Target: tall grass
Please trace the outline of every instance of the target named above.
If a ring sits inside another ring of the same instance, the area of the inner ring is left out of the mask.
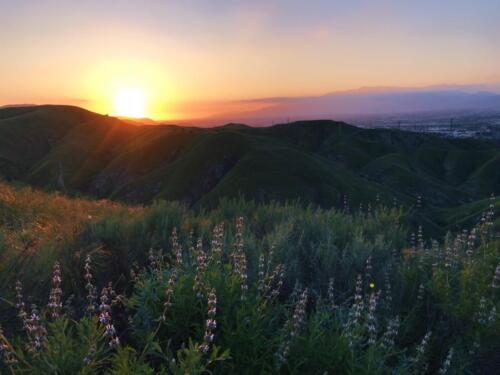
[[[316,374],[458,373],[491,372],[500,350],[500,294],[500,250],[491,211],[470,230],[448,235],[441,242],[433,241],[417,230],[413,242],[401,211],[376,205],[369,211],[347,213],[288,204],[260,204],[229,199],[210,211],[191,211],[176,203],[159,202],[147,207],[129,207],[110,202],[73,199],[0,185],[0,193],[1,318],[2,372],[72,374],[114,373],[119,374],[275,373]],[[38,230],[41,222],[46,231]]]

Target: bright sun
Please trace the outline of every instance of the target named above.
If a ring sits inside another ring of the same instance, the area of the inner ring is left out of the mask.
[[[146,117],[146,105],[147,99],[145,94],[143,90],[135,88],[127,88],[125,89],[120,89],[114,98],[114,115],[119,116],[125,117],[142,118]]]

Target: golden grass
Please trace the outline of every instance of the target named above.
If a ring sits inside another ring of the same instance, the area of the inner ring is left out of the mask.
[[[70,238],[80,232],[84,225],[120,210],[127,210],[131,215],[142,211],[142,207],[136,206],[127,206],[108,200],[94,200],[79,198],[70,198],[58,193],[48,193],[35,190],[29,187],[15,188],[4,183],[0,182],[0,223],[4,237],[9,247],[26,252],[34,252],[46,241],[60,241],[64,238]]]

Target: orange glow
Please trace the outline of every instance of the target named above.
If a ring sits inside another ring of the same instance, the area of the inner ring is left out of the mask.
[[[85,72],[83,83],[83,96],[91,98],[86,107],[100,113],[108,113],[114,116],[139,118],[166,119],[171,118],[172,102],[177,98],[172,97],[173,85],[165,71],[158,66],[146,61],[125,59],[113,59],[91,67]]]
[[[298,2],[284,6],[259,0],[254,2],[232,1],[220,6],[194,6],[189,2],[157,1],[145,7],[141,2],[122,1],[119,7],[99,1],[86,2],[80,7],[68,2],[38,1],[28,6],[22,2],[0,2],[0,13],[2,57],[0,61],[0,105],[17,104],[73,104],[102,114],[143,116],[151,119],[171,121],[224,115],[236,112],[253,111],[273,105],[274,98],[320,96],[328,93],[367,87],[422,87],[438,85],[465,85],[486,84],[500,86],[499,64],[500,49],[491,47],[498,44],[496,8],[487,2],[469,2],[449,8],[435,2],[411,2],[398,6],[368,2],[363,5],[352,2],[318,2],[317,6],[308,7]],[[131,102],[122,98],[124,90],[140,90],[146,101],[140,110],[116,102]]]

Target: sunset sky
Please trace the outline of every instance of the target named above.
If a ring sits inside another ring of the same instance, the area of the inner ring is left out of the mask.
[[[372,0],[282,1],[218,1],[166,1],[64,1],[26,0],[14,1],[0,0],[0,105],[19,103],[56,103],[77,105],[102,113],[121,114],[119,108],[138,107],[129,114],[160,119],[201,117],[243,106],[250,110],[253,102],[240,102],[245,99],[315,95],[367,86],[423,86],[441,84],[500,83],[500,0],[376,1]]]

